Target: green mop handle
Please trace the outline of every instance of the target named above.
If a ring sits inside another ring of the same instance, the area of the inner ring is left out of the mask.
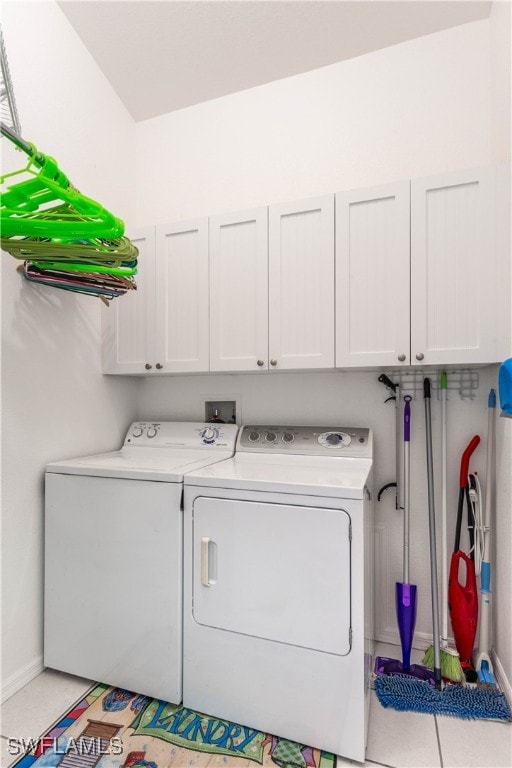
[[[433,472],[432,438],[431,415],[431,405],[430,378],[424,378],[424,394],[426,437],[427,470],[429,523],[430,555],[431,576],[432,610],[434,657],[434,673],[436,688],[441,689],[441,672],[439,622],[439,615],[437,569],[434,490]]]
[[[441,419],[442,429],[441,462],[442,507],[441,512],[441,583],[442,613],[441,644],[442,648],[446,649],[448,645],[448,570],[447,566],[448,560],[447,537],[447,389],[448,387],[446,371],[443,370],[440,378],[441,400]]]

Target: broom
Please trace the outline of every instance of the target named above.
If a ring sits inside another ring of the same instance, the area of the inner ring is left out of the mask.
[[[441,566],[442,584],[441,588],[442,600],[442,620],[440,654],[440,664],[442,677],[459,683],[464,679],[464,675],[457,650],[448,647],[448,604],[447,553],[447,422],[447,373],[443,370],[440,378],[442,425],[442,517]],[[435,657],[433,644],[427,650],[421,664],[433,670]]]

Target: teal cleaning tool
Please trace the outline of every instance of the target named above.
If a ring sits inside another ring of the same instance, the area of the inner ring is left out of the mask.
[[[507,358],[500,366],[498,374],[498,383],[501,411],[501,416],[512,418],[512,358]]]
[[[484,552],[480,572],[480,604],[479,619],[480,617],[478,652],[475,667],[480,683],[487,683],[496,686],[496,680],[493,673],[493,666],[489,655],[490,645],[489,632],[492,608],[491,595],[491,571],[490,554],[491,550],[490,541],[494,502],[495,433],[495,420],[496,398],[495,390],[491,388],[488,399],[488,422],[486,472],[485,519],[483,531],[484,539]]]

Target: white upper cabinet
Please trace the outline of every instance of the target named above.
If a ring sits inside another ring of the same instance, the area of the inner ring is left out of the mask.
[[[103,372],[148,375],[203,372],[236,372],[412,366],[467,366],[500,362],[511,355],[510,166],[498,166],[455,172],[434,177],[405,181],[180,223],[131,231],[131,238],[139,248],[138,289],[113,301],[103,312]]]
[[[298,202],[273,205],[269,206],[269,361],[271,370],[327,368],[334,367],[334,194]]]
[[[268,369],[268,238],[267,207],[260,207],[252,210],[231,214],[210,217],[210,370],[215,371],[255,371]]]
[[[499,362],[509,355],[510,303],[509,252],[502,245],[497,249],[495,235],[501,224],[496,212],[496,168],[488,167],[411,181],[411,364],[416,365],[473,364]]]
[[[410,349],[409,312],[410,244],[409,239],[410,185],[407,181],[336,194],[336,366],[340,367],[381,365],[381,366],[409,365]]]
[[[156,229],[156,311],[155,315],[156,357],[155,365],[159,371],[170,373],[191,372],[207,372],[209,368],[209,293],[208,238],[208,219],[204,218],[170,225],[158,225]]]
[[[102,367],[104,373],[131,374],[144,373],[149,360],[154,357],[155,349],[154,326],[152,322],[152,309],[154,301],[155,234],[153,227],[135,229],[127,234],[139,250],[138,263],[138,271],[136,277],[137,290],[129,290],[127,294],[112,301],[109,307],[102,306]]]
[[[102,360],[104,373],[139,374],[154,375],[160,373],[207,372],[209,367],[208,300],[208,218],[199,220],[139,229],[130,233],[130,238],[139,249],[137,280],[137,289],[113,301],[109,307],[103,309],[103,333]]]

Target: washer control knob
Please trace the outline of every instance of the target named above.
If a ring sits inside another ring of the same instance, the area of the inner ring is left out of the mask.
[[[318,436],[318,443],[326,448],[335,447],[339,447],[341,448],[350,445],[352,439],[348,433],[342,431],[336,432],[324,432]]]
[[[251,431],[248,436],[248,440],[251,442],[256,442],[260,439],[260,435],[259,433],[255,431]]]
[[[148,438],[152,438],[156,436],[157,432],[157,429],[153,426],[152,426],[148,428],[147,435]]]
[[[218,430],[217,430],[213,428],[206,428],[202,430],[200,434],[204,441],[206,441],[210,442],[214,441],[217,436],[218,438]]]
[[[293,442],[294,440],[294,436],[293,434],[289,432],[285,432],[282,437],[283,444],[284,443],[289,444]]]
[[[265,436],[265,441],[270,443],[274,443],[277,439],[277,437],[276,433],[272,432],[267,432]]]
[[[141,436],[143,433],[143,429],[139,426],[136,427],[135,426],[132,433],[133,437],[137,438]]]

